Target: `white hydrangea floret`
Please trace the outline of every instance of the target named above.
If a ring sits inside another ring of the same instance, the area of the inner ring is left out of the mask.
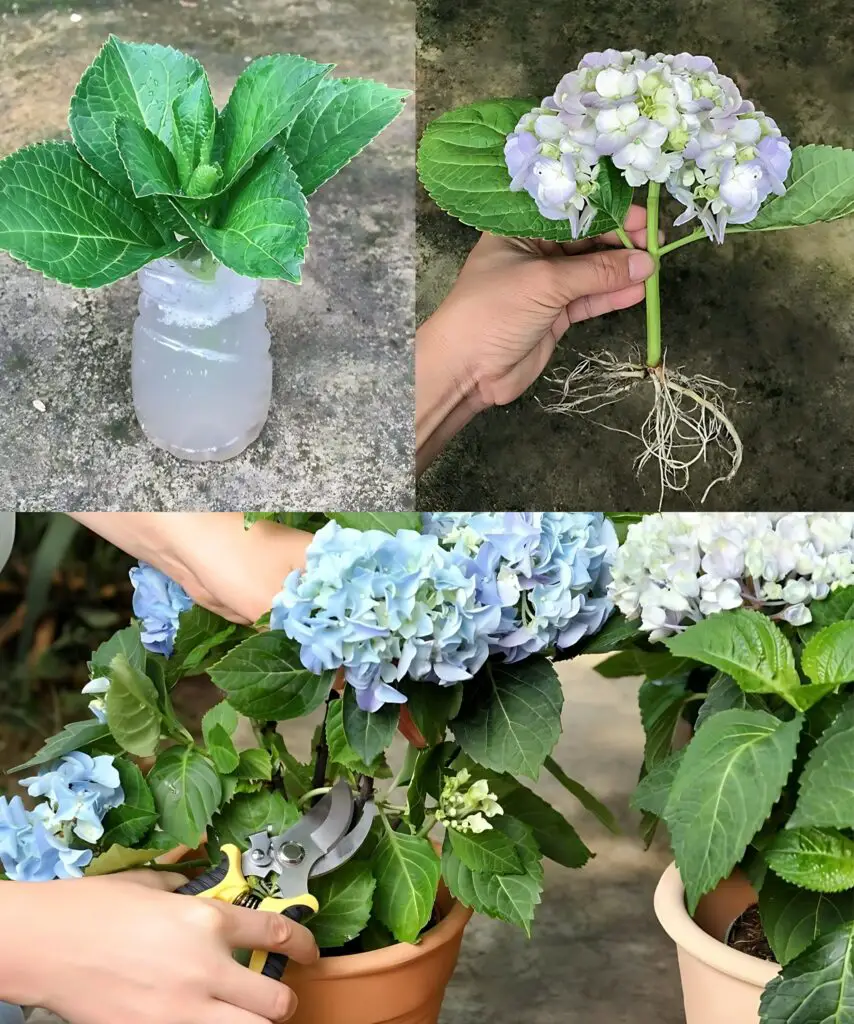
[[[436,819],[445,827],[463,833],[479,834],[491,830],[493,826],[488,819],[504,813],[495,794],[490,792],[488,782],[482,779],[471,782],[471,773],[466,769],[461,769],[456,775],[445,778]]]
[[[646,516],[631,528],[615,559],[608,594],[628,620],[640,620],[640,627],[653,640],[661,640],[714,613],[742,606],[764,611],[772,617],[798,626],[811,622],[810,602],[824,598],[834,589],[854,584],[854,513],[732,513],[660,513]]]

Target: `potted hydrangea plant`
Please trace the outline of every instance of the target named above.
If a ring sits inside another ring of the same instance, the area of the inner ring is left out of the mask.
[[[179,457],[195,461],[224,460],[236,455],[258,437],[266,421],[271,394],[272,368],[264,302],[258,293],[260,278],[299,283],[309,237],[308,199],[400,114],[406,92],[364,79],[327,77],[333,66],[292,54],[274,54],[253,60],[238,78],[224,108],[216,110],[204,67],[194,58],[169,47],[125,42],[111,35],[80,81],[71,100],[68,122],[72,141],[50,141],[27,146],[0,161],[0,248],[53,280],[77,287],[98,288],[138,271],[141,296],[133,332],[132,383],[136,417],[152,442]]]
[[[729,514],[655,514],[632,526],[616,558],[609,590],[626,629],[638,629],[600,668],[606,675],[644,674],[639,706],[647,737],[642,776],[632,802],[643,813],[647,838],[660,818],[670,834],[675,862],[664,874],[654,900],[660,922],[677,945],[688,1024],[817,1024],[851,1017],[849,982],[854,963],[854,780],[850,756],[854,703],[848,684],[854,681],[854,517],[850,514]],[[681,748],[673,742],[675,726],[688,708],[693,730],[689,742]]]
[[[20,797],[0,798],[0,859],[9,878],[29,881],[119,871],[206,843],[193,859],[216,864],[224,842],[246,849],[249,835],[270,826],[279,833],[341,779],[378,808],[369,840],[348,864],[311,884],[321,909],[307,921],[325,955],[313,968],[289,966],[286,979],[301,998],[296,1021],[356,1024],[415,1020],[435,1023],[471,910],[513,923],[529,932],[541,894],[544,857],[568,867],[581,867],[592,854],[570,823],[525,784],[546,769],[589,811],[614,828],[612,815],[551,758],[561,729],[562,690],[550,658],[601,642],[613,605],[605,593],[618,540],[611,520],[598,513],[367,513],[279,516],[315,532],[304,568],[289,575],[269,614],[253,628],[234,625],[191,603],[180,587],[148,565],[133,570],[135,620],[94,651],[90,665],[91,719],[68,725],[19,770],[35,806],[27,810]],[[184,677],[205,672],[223,695],[201,720],[201,736],[193,736],[176,715],[171,694]],[[323,716],[310,751],[293,750],[285,722],[317,712]],[[247,750],[233,743],[239,715],[248,719],[255,739]],[[399,730],[406,738],[403,754],[390,769],[389,750]]]
[[[703,374],[687,374],[664,355],[659,290],[664,258],[679,247],[708,239],[718,244],[738,233],[779,230],[844,217],[854,212],[854,151],[823,145],[791,146],[774,120],[742,95],[734,80],[721,73],[709,57],[609,49],[586,54],[544,100],[494,98],[447,112],[427,126],[418,153],[419,177],[438,207],[483,232],[563,242],[614,231],[627,248],[633,244],[622,227],[636,188],[646,188],[647,247],[660,268],[646,282],[646,355],[627,362],[608,350],[585,356],[575,368],[556,368],[551,378],[556,398],[544,406],[552,413],[594,416],[645,387],[651,403],[648,415],[636,432],[619,425],[639,441],[638,473],[650,462],[657,471],[661,492],[689,488],[691,469],[718,450],[725,465],[707,488],[736,476],[744,448],[723,401],[731,388]],[[699,222],[698,229],[663,244],[659,240],[661,198],[666,192],[683,207],[673,226]]]

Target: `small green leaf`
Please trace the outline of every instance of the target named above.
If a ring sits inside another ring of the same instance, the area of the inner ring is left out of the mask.
[[[326,720],[326,735],[330,759],[334,763],[340,765],[357,774],[364,774],[378,777],[383,767],[383,760],[381,756],[368,766],[350,745],[347,739],[344,724],[344,701],[340,699],[335,701],[330,705]]]
[[[615,227],[623,227],[631,204],[633,193],[633,189],[624,178],[622,172],[614,165],[612,160],[606,157],[600,160],[597,181],[597,189],[592,199],[599,212],[598,217],[607,216]]]
[[[263,790],[255,793],[238,794],[214,817],[213,826],[223,842],[232,842],[242,850],[248,849],[247,836],[271,827],[273,834],[280,834],[299,821],[300,813],[296,805],[286,800],[282,794],[275,791]]]
[[[230,735],[221,724],[215,724],[210,728],[206,738],[207,750],[217,769],[222,774],[227,774],[235,771],[239,763],[239,756]]]
[[[569,222],[550,220],[541,216],[532,197],[525,192],[510,192],[511,181],[504,157],[504,147],[507,135],[515,129],[520,118],[538,104],[534,99],[493,99],[452,110],[429,124],[421,140],[417,160],[418,173],[422,184],[439,207],[469,226],[495,234],[561,241],[572,241]],[[588,235],[596,235],[611,230],[615,225],[610,216],[601,211],[590,226]]]
[[[205,197],[213,193],[222,176],[220,165],[202,164],[194,169],[186,188],[186,194],[191,197]]]
[[[238,78],[221,116],[217,130],[218,141],[223,153],[224,184],[230,185],[266,145],[293,123],[320,85],[323,78],[335,65],[321,64],[293,54],[275,54],[252,61]]]
[[[414,723],[428,744],[432,746],[444,740],[449,722],[459,713],[462,704],[463,692],[462,684],[447,686],[438,686],[433,682],[427,682],[420,680],[407,679],[396,685],[407,697],[406,707]]]
[[[150,756],[154,754],[159,743],[162,717],[158,702],[158,693],[155,684],[142,672],[132,666],[124,654],[117,654],[112,660],[109,670],[110,686],[105,695],[106,712],[111,733],[123,749],[138,756]]]
[[[692,663],[688,659],[676,657],[665,651],[647,651],[636,648],[631,648],[616,653],[595,665],[594,670],[605,678],[615,679],[633,676],[643,676],[657,680],[668,680],[672,677],[677,678],[685,675]]]
[[[387,533],[394,534],[403,529],[421,532],[422,527],[421,514],[417,512],[330,512],[329,517],[343,527],[364,531],[371,530],[379,530]]]
[[[377,882],[374,903],[375,912],[380,921],[388,927],[398,941],[413,943],[429,922],[433,911],[441,870],[439,858],[428,839],[391,831],[388,826],[373,856],[374,874]]]
[[[241,779],[270,781],[272,777],[272,760],[268,751],[258,748],[253,748],[240,751],[237,767],[232,770],[232,774]]]
[[[640,633],[637,621],[629,621],[620,612],[614,612],[600,631],[578,645],[579,653],[591,654],[596,653],[609,653],[620,649],[637,638]]]
[[[854,619],[854,585],[833,590],[825,599],[810,601],[809,608],[812,618],[810,622],[798,628],[798,632],[805,643],[825,627],[840,621],[850,620]]]
[[[644,765],[648,771],[671,754],[674,733],[690,694],[687,685],[688,672],[686,670],[682,675],[675,678],[654,678],[645,680],[639,690],[638,698],[642,724],[645,732]]]
[[[453,745],[441,743],[433,747],[423,749],[419,751],[414,765],[412,777],[406,791],[407,795],[407,815],[409,823],[415,830],[420,829],[425,819],[425,804],[428,796],[438,799],[442,784],[442,773],[445,762],[455,749]]]
[[[305,195],[309,196],[347,164],[402,112],[404,99],[409,95],[408,91],[395,89],[366,79],[327,79],[321,83],[282,140]]]
[[[816,684],[827,687],[828,692],[845,683],[854,681],[854,621],[849,620],[835,623],[820,631],[807,643],[802,655],[802,667],[807,676]]]
[[[766,712],[731,710],[714,715],[696,734],[685,750],[672,787],[664,816],[670,831],[675,858],[685,885],[689,912],[693,913],[701,896],[712,889],[729,874],[743,856],[748,844],[765,821],[779,798],[793,764],[803,720],[800,715],[789,722],[783,722]]]
[[[763,1024],[811,1024],[816,1021],[825,1024],[847,1024],[854,1016],[854,922],[847,922],[818,939],[802,953],[784,967],[782,972],[766,986],[760,1000],[760,1017]]]
[[[563,693],[554,668],[544,657],[533,657],[519,663],[509,664],[488,662],[466,689],[467,696],[471,695],[452,725],[454,736],[464,752],[479,764],[499,772],[507,772],[513,775],[522,774],[537,780],[541,766],[556,744],[561,732],[560,716],[563,704]]]
[[[837,718],[825,731],[811,753],[800,778],[798,800],[787,827],[822,826],[854,829],[854,698],[850,698]]]
[[[758,612],[744,609],[737,609],[708,617],[665,641],[672,653],[708,664],[731,676],[746,693],[775,693],[800,710],[804,710],[797,694],[801,686],[791,646],[780,629],[767,617]]]
[[[500,803],[506,815],[519,821],[530,830],[534,840],[544,856],[566,867],[577,868],[587,863],[593,855],[581,839],[571,824],[557,811],[536,794],[520,784],[506,792],[498,792]],[[494,820],[493,824],[500,829],[503,823]]]
[[[173,652],[167,663],[167,675],[171,683],[187,675],[200,674],[222,657],[225,652],[220,647],[230,641],[234,645],[244,638],[239,626],[195,603],[190,609],[180,613],[178,630],[175,637]]]
[[[83,74],[70,104],[69,124],[75,144],[85,161],[116,188],[130,195],[131,189],[117,146],[114,126],[117,118],[126,117],[142,124],[171,149],[173,130],[171,112],[173,102],[189,89],[204,71],[197,60],[172,48],[153,44],[128,43],[110,36],[93,63]]]
[[[48,739],[35,755],[25,762],[11,769],[9,773],[15,773],[52,762],[71,752],[79,750],[84,751],[109,739],[111,735],[108,726],[94,719],[67,724],[60,733]]]
[[[389,745],[395,734],[399,719],[399,705],[387,704],[375,712],[365,712],[357,706],[355,689],[348,686],[345,691],[343,699],[343,727],[347,742],[356,755],[365,764],[373,764]]]
[[[318,900],[320,909],[307,923],[321,949],[342,947],[362,932],[371,917],[373,896],[376,885],[370,863],[365,861],[351,861],[342,865],[334,871],[310,882],[310,891]]]
[[[805,828],[783,830],[775,838],[771,846],[764,851],[765,858],[772,871],[794,885],[814,891],[831,893],[854,888],[854,841],[832,829]]]
[[[333,684],[333,673],[327,672],[317,675],[304,668],[300,662],[298,647],[279,630],[250,636],[209,670],[210,679],[227,694],[229,703],[238,711],[254,719],[279,721],[303,717],[321,705]]]
[[[0,248],[50,278],[79,287],[99,287],[129,275],[147,263],[176,251],[180,243],[176,240],[166,241],[163,232],[144,210],[114,190],[85,163],[70,143],[46,142],[21,149],[0,161]]]
[[[736,709],[744,710],[749,709],[767,710],[764,698],[757,694],[746,694],[737,683],[729,676],[719,673],[715,678],[709,688],[707,696],[700,707],[694,727],[696,731],[711,717],[721,711]]]
[[[833,894],[810,892],[792,885],[770,872],[759,891],[759,908],[763,929],[776,958],[784,966],[797,957],[819,937],[854,919],[854,890]]]
[[[172,200],[175,209],[183,218],[191,230],[219,260],[236,273],[251,277],[282,279],[295,283],[300,282],[300,270],[308,243],[309,223],[307,206],[285,152],[278,146],[257,160],[251,169],[229,193],[229,202],[221,222],[214,228],[199,220],[179,201]]]
[[[181,185],[174,157],[160,139],[138,122],[130,118],[123,117],[118,119],[115,126],[116,140],[120,155],[135,195],[140,198],[152,195],[180,195]]]
[[[206,73],[202,70],[195,79],[171,104],[172,128],[172,148],[182,184],[188,186],[194,169],[209,162],[212,152],[216,122],[216,112]]]
[[[204,714],[201,721],[202,731],[206,744],[210,743],[210,733],[215,726],[221,726],[229,737],[233,736],[238,726],[239,716],[233,707],[226,701],[220,701]]]
[[[755,219],[745,226],[749,230],[771,230],[834,220],[854,213],[854,151],[830,146],[810,145],[794,148],[792,166],[786,184],[786,193],[782,196],[772,196],[761,208]]]
[[[157,821],[157,816],[153,796],[139,768],[133,763],[117,756],[113,763],[119,775],[124,797],[123,803],[107,813],[103,821],[105,833],[100,845],[107,847],[114,845],[129,847],[141,840]]]
[[[490,874],[518,874],[524,872],[524,866],[510,838],[496,829],[479,834],[461,832],[451,828],[448,833],[453,851],[466,866],[474,872]]]
[[[154,860],[165,851],[158,849],[129,849],[118,844],[110,847],[106,852],[95,857],[83,871],[86,876],[100,876],[119,872],[139,867]]]
[[[188,747],[171,747],[159,755],[147,778],[163,829],[181,842],[193,848],[197,845],[220,803],[222,796],[221,782],[212,764],[200,753]]]
[[[131,666],[142,672],[146,670],[147,653],[141,641],[140,628],[136,622],[129,626],[116,632],[99,646],[92,656],[90,664],[92,676],[106,675],[114,657],[118,654],[124,654]]]
[[[685,751],[683,749],[673,753],[643,775],[630,799],[630,806],[635,810],[649,813],[660,819],[664,814],[670,794]]]

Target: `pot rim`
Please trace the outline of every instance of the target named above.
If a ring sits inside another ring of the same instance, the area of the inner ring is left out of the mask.
[[[452,940],[463,931],[474,912],[454,899],[449,912],[432,928],[425,932],[417,944],[399,943],[380,949],[334,957],[322,957],[312,965],[291,964],[288,970],[303,980],[343,978],[388,972],[429,954]]]
[[[685,891],[677,865],[673,861],[665,870],[655,890],[654,907],[657,918],[663,929],[678,947],[715,970],[757,987],[763,988],[781,971],[779,966],[737,950],[712,937],[699,927],[688,912],[685,901]]]

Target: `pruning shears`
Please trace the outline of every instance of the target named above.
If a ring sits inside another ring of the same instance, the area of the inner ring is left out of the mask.
[[[222,844],[220,863],[178,889],[178,893],[216,900],[261,911],[283,914],[296,923],[319,910],[319,903],[309,892],[309,880],[329,873],[350,859],[365,842],[377,813],[373,800],[357,801],[348,783],[342,779],[291,827],[277,836],[270,827],[247,836],[249,847],[243,854],[234,844]],[[287,955],[258,950],[252,952],[249,968],[275,980],[281,980],[288,961]],[[264,880],[277,875],[265,888],[276,895],[263,894],[250,879]]]

